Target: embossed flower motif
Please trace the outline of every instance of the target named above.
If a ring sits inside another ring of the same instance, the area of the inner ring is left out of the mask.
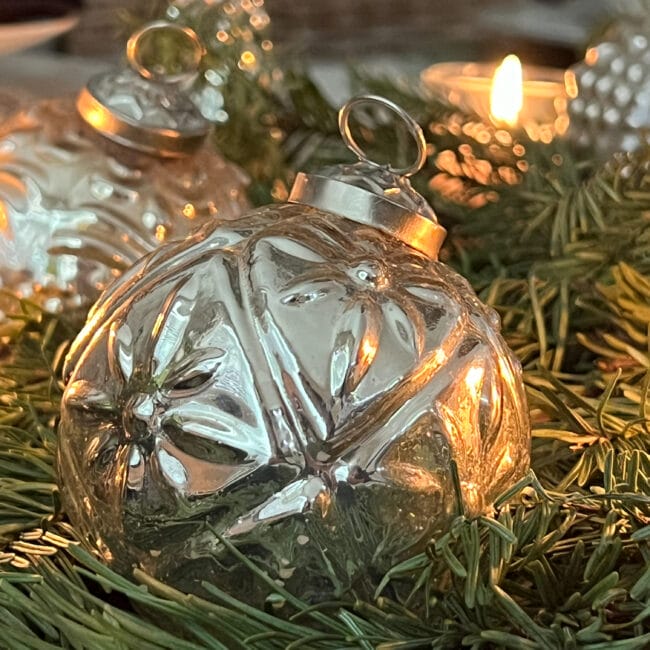
[[[265,348],[268,363],[285,392],[285,402],[304,414],[315,413],[303,427],[303,443],[331,440],[379,396],[409,381],[411,373],[430,358],[440,358],[440,350],[457,344],[457,334],[451,337],[466,309],[456,287],[437,273],[441,267],[371,229],[354,234],[354,243],[344,221],[338,229],[329,221],[314,216],[307,223],[299,224],[288,234],[278,227],[265,231],[251,246],[250,289],[256,300],[260,336]]]
[[[317,211],[290,230],[286,222],[261,233],[250,245],[250,291],[255,298],[258,332],[269,366],[312,474],[322,477],[324,487],[342,481],[410,485],[412,489],[440,490],[448,479],[451,457],[457,460],[469,507],[481,511],[494,493],[488,483],[503,485],[525,465],[527,456],[527,425],[516,362],[498,335],[494,314],[480,303],[466,281],[444,265],[432,261],[372,229],[321,216]]]
[[[153,301],[135,302],[128,314],[109,323],[89,349],[86,368],[88,372],[77,373],[66,392],[62,436],[76,436],[83,449],[77,471],[88,472],[97,498],[122,503],[129,510],[151,514],[175,511],[182,500],[210,495],[225,489],[271,459],[271,443],[265,431],[259,402],[251,400],[254,382],[239,348],[238,339],[219,310],[202,305],[201,281],[205,276],[191,274],[160,286]]]

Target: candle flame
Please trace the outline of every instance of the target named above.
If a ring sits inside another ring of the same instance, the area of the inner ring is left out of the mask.
[[[517,124],[519,114],[523,105],[523,76],[521,63],[517,55],[507,55],[496,70],[493,77],[490,96],[490,112],[493,119],[497,122],[502,122],[512,126]]]

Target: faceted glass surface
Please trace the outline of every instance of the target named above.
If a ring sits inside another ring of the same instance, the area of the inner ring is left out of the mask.
[[[313,208],[290,204],[263,208],[232,222],[208,225],[183,242],[165,245],[133,266],[98,302],[70,352],[59,436],[58,468],[65,506],[73,523],[98,547],[108,563],[128,575],[135,565],[181,588],[199,593],[204,579],[252,602],[264,598],[264,588],[252,588],[250,573],[230,556],[221,539],[225,538],[297,594],[316,601],[354,586],[360,592],[408,552],[424,547],[430,536],[443,529],[458,506],[452,483],[451,460],[457,463],[465,509],[471,514],[488,512],[495,497],[527,471],[530,435],[519,365],[499,335],[497,315],[480,303],[466,281],[444,264],[431,260],[380,231]]]
[[[215,153],[210,142],[191,157],[177,160],[165,160],[135,152],[110,142],[96,133],[82,121],[71,99],[45,101],[29,106],[0,125],[0,284],[25,297],[44,287],[67,293],[73,303],[91,303],[108,283],[144,254],[170,239],[182,237],[206,220],[238,217],[248,207],[244,191],[246,180],[242,172]]]

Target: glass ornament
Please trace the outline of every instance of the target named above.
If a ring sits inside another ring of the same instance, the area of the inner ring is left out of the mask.
[[[156,21],[132,36],[126,48],[131,67],[92,77],[76,99],[57,99],[28,104],[0,125],[0,285],[21,296],[47,295],[46,307],[54,309],[67,305],[89,305],[110,282],[140,257],[170,239],[182,237],[205,221],[237,217],[249,207],[245,194],[247,178],[239,168],[222,158],[207,139],[211,127],[188,97],[184,87],[192,80],[203,52],[197,36],[189,29]],[[146,54],[153,41],[164,36],[179,39],[179,64],[161,68]]]
[[[497,313],[480,302],[466,280],[436,258],[445,233],[431,208],[407,180],[422,164],[426,150],[421,130],[401,108],[382,98],[364,95],[349,102],[340,113],[341,133],[361,162],[298,176],[288,203],[257,208],[235,221],[208,224],[182,242],[167,244],[142,259],[108,290],[94,307],[68,358],[59,436],[58,472],[64,506],[72,522],[114,568],[128,576],[135,566],[181,589],[202,594],[206,580],[249,602],[261,603],[270,590],[229,552],[232,544],[295,594],[314,602],[348,590],[371,594],[381,576],[397,561],[422,549],[462,509],[470,516],[490,512],[495,497],[526,473],[529,460],[530,432],[520,366],[500,336]],[[402,170],[372,162],[354,141],[349,126],[350,111],[363,103],[394,111],[406,122],[418,145],[418,162]]]

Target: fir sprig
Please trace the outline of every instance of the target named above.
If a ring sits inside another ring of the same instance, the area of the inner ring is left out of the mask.
[[[650,612],[650,579],[646,572],[650,553],[650,457],[647,452],[648,433],[639,403],[627,398],[615,381],[599,397],[589,397],[576,376],[567,376],[571,386],[549,372],[529,372],[527,379],[534,422],[533,467],[535,472],[497,501],[495,516],[470,520],[460,514],[447,533],[432,541],[427,551],[395,566],[377,586],[374,600],[356,600],[352,592],[337,602],[310,606],[276,585],[257,565],[231,547],[231,551],[261,581],[273,587],[270,612],[256,609],[208,584],[209,600],[183,594],[137,571],[131,580],[118,576],[78,543],[73,530],[60,519],[53,476],[54,424],[61,389],[56,379],[60,357],[75,329],[60,318],[32,311],[11,343],[11,356],[0,365],[0,384],[9,388],[2,412],[2,457],[19,461],[4,466],[0,518],[3,541],[0,581],[0,631],[12,648],[76,647],[81,648],[272,648],[295,647],[326,648],[447,648],[492,646],[511,648],[637,648],[647,641],[645,629]]]

